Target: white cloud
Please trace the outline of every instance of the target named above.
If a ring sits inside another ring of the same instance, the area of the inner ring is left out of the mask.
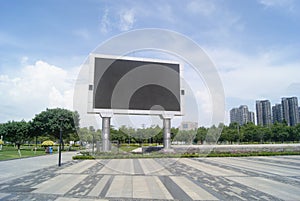
[[[134,23],[136,19],[135,18],[135,11],[132,9],[128,10],[121,11],[120,16],[120,18],[119,27],[121,31],[126,31],[130,30],[133,26]]]
[[[21,59],[21,63],[22,65],[26,65],[28,61],[29,58],[27,56],[23,56]]]
[[[104,13],[101,19],[100,27],[100,31],[105,34],[109,31],[109,26],[110,22],[108,16],[109,10],[106,8],[104,11]]]
[[[133,9],[123,9],[119,10],[118,8],[112,11],[106,8],[104,11],[104,12],[101,19],[100,28],[101,33],[106,34],[111,31],[116,29],[120,31],[127,31],[133,28],[134,24],[136,20],[136,11]],[[117,16],[114,15],[114,13],[117,13]]]
[[[63,91],[62,92],[53,86],[51,89],[51,91],[49,93],[49,106],[50,108],[61,107],[73,110],[73,96],[74,90],[72,89],[67,90]]]
[[[170,5],[165,3],[166,4],[160,3],[162,4],[156,4],[154,8],[154,11],[151,12],[149,17],[151,18],[149,19],[153,19],[156,18],[160,20],[158,21],[165,21],[171,24],[178,23],[176,14],[175,13],[177,12],[174,12],[174,7]],[[145,8],[144,10],[148,9],[149,8]]]
[[[294,8],[294,0],[258,0],[258,2],[264,6],[266,7],[264,8],[275,8],[284,9],[290,11],[292,11]]]
[[[265,6],[270,7],[283,7],[289,5],[289,6],[293,4],[294,1],[292,0],[258,0],[259,3]]]
[[[219,48],[214,49],[208,48],[206,49],[213,61],[215,63],[221,78],[225,92],[225,96],[228,102],[226,104],[227,113],[232,108],[244,104],[248,105],[250,110],[255,111],[255,100],[264,99],[270,100],[272,105],[281,102],[281,97],[288,96],[286,97],[295,96],[299,98],[300,90],[299,78],[300,70],[299,68],[300,62],[298,58],[294,58],[293,56],[297,51],[292,47],[287,46],[279,48],[278,49],[265,47],[265,49],[251,54],[231,49]],[[228,123],[229,114],[227,114],[225,122]]]
[[[67,71],[59,67],[47,63],[43,61],[38,61],[33,64],[23,66],[19,72],[16,71],[14,76],[0,75],[0,109],[5,112],[0,114],[0,122],[15,119],[13,120],[24,119],[29,120],[36,114],[47,108],[61,107],[65,108],[72,109],[73,80],[75,80],[76,74],[74,70]]]
[[[182,11],[182,15],[189,17],[191,23],[184,24],[193,32],[196,30],[196,33],[194,37],[206,43],[212,43],[219,45],[223,44],[225,46],[233,45],[244,34],[245,28],[245,22],[242,14],[229,9],[228,4],[221,4],[217,1],[210,1],[201,0],[197,1],[190,1]]]
[[[200,0],[196,1],[190,1],[187,5],[187,10],[192,13],[199,14],[206,16],[211,16],[209,15],[213,14],[216,9],[216,7],[214,3],[211,1]]]
[[[226,97],[243,98],[241,99],[256,101],[254,100],[264,98],[276,101],[279,101],[282,96],[294,95],[296,94],[287,94],[286,92],[289,86],[293,83],[297,83],[299,79],[299,68],[300,62],[294,61],[284,62],[285,53],[283,51],[281,55],[281,49],[257,53],[256,55],[251,55],[226,49],[218,49],[216,50],[208,50],[209,54],[213,60],[215,62],[221,76],[225,92]],[[277,64],[280,59],[282,64]]]

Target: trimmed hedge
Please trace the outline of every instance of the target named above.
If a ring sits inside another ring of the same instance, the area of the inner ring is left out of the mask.
[[[75,160],[93,160],[96,158],[94,156],[88,155],[77,155],[72,157],[74,161]]]
[[[272,156],[289,155],[300,155],[300,152],[250,152],[246,153],[211,153],[206,156],[209,157],[241,157],[258,156]]]
[[[208,154],[190,153],[179,154],[177,153],[167,153],[169,154],[153,152],[155,153],[147,154],[123,154],[107,153],[103,153],[98,155],[92,156],[86,153],[83,155],[72,156],[74,160],[79,160],[106,159],[124,159],[145,158],[187,158],[206,157],[239,157],[260,156],[267,156],[288,155],[300,155],[300,152],[259,152],[237,153],[213,153],[213,152]]]

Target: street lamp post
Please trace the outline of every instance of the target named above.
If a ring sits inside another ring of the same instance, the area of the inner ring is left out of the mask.
[[[61,166],[61,155],[62,141],[62,123],[63,119],[61,117],[60,122],[61,120],[60,127],[60,133],[59,148],[59,157],[58,166]]]
[[[94,149],[94,140],[95,136],[94,135],[94,131],[92,134],[92,154],[94,155],[95,154]]]
[[[3,136],[1,134],[1,140],[3,144]],[[2,144],[0,144],[0,150],[2,150]]]

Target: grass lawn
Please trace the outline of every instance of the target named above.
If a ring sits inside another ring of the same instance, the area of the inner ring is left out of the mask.
[[[15,147],[7,146],[3,146],[2,150],[0,152],[0,161],[3,160],[14,159],[18,158],[23,158],[37,156],[44,155],[46,154],[44,150],[37,150],[36,153],[31,149],[34,147],[22,147],[21,145],[21,157],[20,156],[17,149]]]

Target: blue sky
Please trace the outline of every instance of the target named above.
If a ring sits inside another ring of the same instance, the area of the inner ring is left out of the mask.
[[[269,99],[273,105],[280,102],[282,96],[295,96],[299,98],[300,86],[299,76],[300,70],[300,2],[295,0],[250,0],[240,1],[236,0],[160,1],[113,1],[81,0],[74,1],[60,0],[45,1],[29,0],[25,1],[7,0],[0,3],[0,122],[11,120],[31,119],[36,114],[48,107],[63,107],[72,109],[74,84],[81,65],[89,54],[100,44],[114,36],[134,29],[155,28],[167,29],[181,33],[198,43],[214,63],[222,80],[226,99],[226,118],[224,122],[228,122],[228,110],[243,104],[249,105],[250,110],[255,110],[255,99]],[[209,125],[209,116],[211,105],[206,89],[201,88],[203,84],[194,91],[202,115],[198,120],[200,125]],[[197,81],[193,79],[193,85],[197,85]]]

